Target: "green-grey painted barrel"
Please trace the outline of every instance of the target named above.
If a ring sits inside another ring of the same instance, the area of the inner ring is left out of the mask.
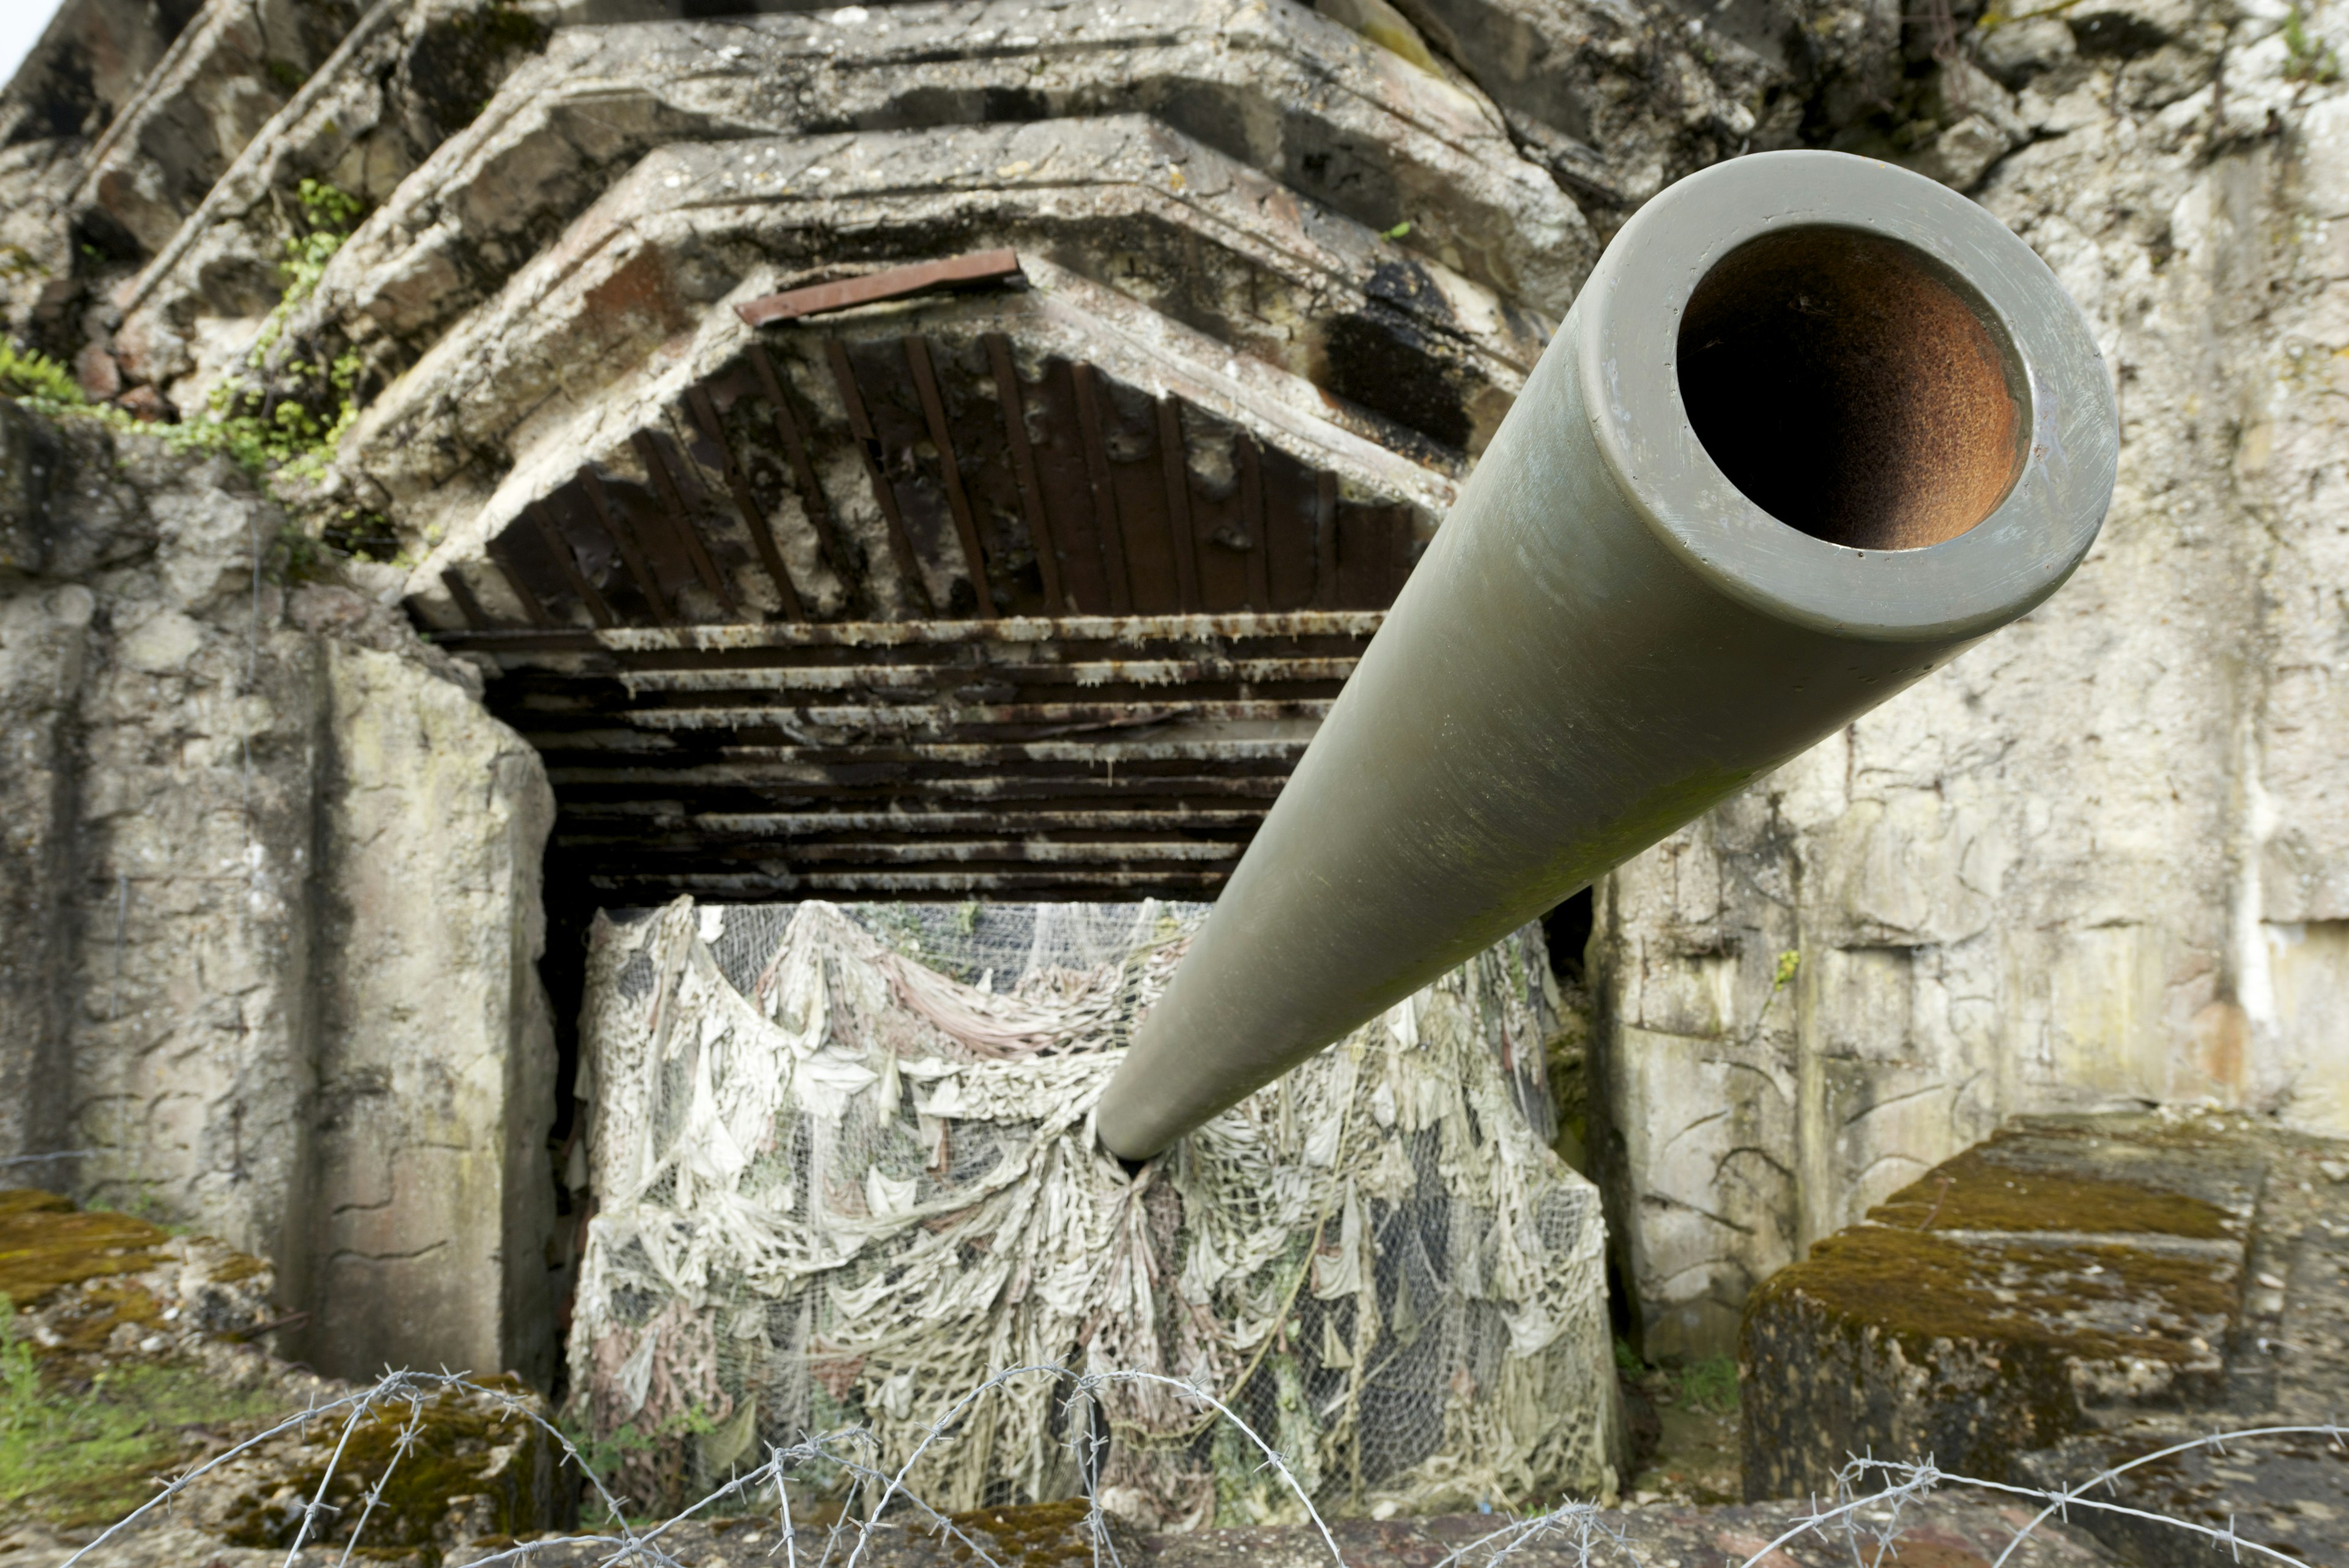
[[[2040,603],[2062,584],[2092,545],[2111,495],[2117,450],[2116,402],[2088,327],[2047,266],[1989,213],[1936,183],[1869,160],[1820,151],[1741,158],[1683,180],[1648,203],[1613,241],[1283,792],[1098,1106],[1097,1131],[1111,1152],[1143,1159]]]

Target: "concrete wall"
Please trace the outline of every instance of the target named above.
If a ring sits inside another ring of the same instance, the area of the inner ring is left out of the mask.
[[[542,944],[538,867],[552,805],[534,753],[480,709],[464,670],[420,646],[401,621],[348,587],[286,584],[281,516],[228,464],[175,457],[141,437],[112,442],[90,422],[52,428],[0,401],[0,427],[16,472],[48,472],[14,487],[12,570],[0,577],[0,814],[9,825],[0,843],[0,1156],[19,1160],[9,1178],[199,1227],[277,1264],[284,1305],[314,1312],[288,1345],[322,1370],[359,1373],[391,1364],[552,1372],[544,1250],[553,1208],[543,1146],[553,1106],[551,1017],[533,967]]]

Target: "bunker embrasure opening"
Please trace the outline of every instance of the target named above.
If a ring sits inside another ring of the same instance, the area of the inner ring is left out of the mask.
[[[1677,353],[1680,390],[1696,435],[1726,478],[1773,517],[1814,537],[1861,549],[1897,550],[1936,545],[1967,532],[1996,508],[2014,482],[2028,439],[2029,415],[2012,345],[1992,313],[1942,267],[1905,244],[1864,231],[1820,225],[1797,228],[1749,242],[1721,260],[1697,286],[1682,321]]]

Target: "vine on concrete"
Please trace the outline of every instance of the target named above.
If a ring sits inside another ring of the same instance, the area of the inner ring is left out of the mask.
[[[276,387],[227,379],[212,391],[204,416],[175,422],[145,422],[119,405],[92,401],[66,366],[36,351],[0,341],[0,391],[48,416],[94,418],[118,431],[150,433],[175,451],[222,455],[268,483],[280,502],[295,503],[280,483],[316,479],[357,415],[356,385],[362,363],[357,350],[293,361],[282,369]],[[279,342],[292,316],[315,292],[326,266],[366,213],[361,199],[325,181],[305,178],[296,193],[301,232],[285,239],[279,268],[286,287],[245,356],[246,368],[258,371]]]

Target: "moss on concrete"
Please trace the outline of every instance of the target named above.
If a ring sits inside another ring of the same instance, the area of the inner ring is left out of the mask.
[[[2218,1206],[2192,1197],[2072,1172],[2033,1171],[2000,1159],[2001,1139],[1961,1153],[1870,1211],[1868,1218],[1884,1225],[1911,1231],[2075,1231],[2110,1235],[2146,1234],[2199,1240],[2222,1240],[2230,1234],[2228,1213]]]
[[[1777,1274],[1756,1293],[1752,1311],[1762,1311],[1779,1298],[1799,1295],[1846,1329],[1872,1331],[1900,1342],[1915,1360],[1930,1355],[1935,1342],[1992,1342],[2039,1346],[2089,1359],[2144,1358],[2182,1364],[2198,1356],[2189,1340],[2199,1323],[2225,1319],[2232,1304],[2232,1281],[2206,1256],[2169,1254],[2123,1245],[2060,1246],[1965,1241],[1914,1231],[1862,1226],[1819,1241],[1807,1262]],[[2159,1303],[2137,1328],[2119,1328],[2095,1315],[2095,1308],[2150,1302]]]
[[[67,1529],[109,1522],[152,1497],[156,1477],[183,1468],[192,1454],[281,1413],[278,1390],[233,1381],[188,1351],[190,1318],[167,1324],[156,1276],[129,1277],[174,1264],[171,1239],[153,1223],[115,1211],[81,1211],[59,1194],[23,1189],[0,1190],[0,1523],[33,1520]],[[265,1262],[232,1252],[210,1268],[211,1280],[259,1278],[268,1272]]]
[[[39,1304],[60,1287],[99,1277],[139,1272],[160,1261],[154,1249],[168,1238],[162,1229],[128,1215],[109,1211],[78,1212],[69,1199],[34,1189],[0,1189],[0,1289],[20,1310]]]
[[[1004,1568],[1067,1568],[1092,1563],[1096,1549],[1085,1521],[1091,1511],[1083,1499],[1072,1499],[1051,1502],[981,1508],[949,1516],[955,1528],[986,1545],[988,1554]],[[957,1541],[952,1547],[953,1560],[958,1563],[977,1561],[969,1546]]]
[[[2091,1126],[2031,1122],[1940,1166],[1761,1285],[1749,1299],[1741,1342],[1745,1387],[1744,1453],[1748,1497],[1796,1494],[1826,1482],[1847,1452],[1930,1454],[1960,1472],[2003,1480],[2017,1452],[2058,1441],[2091,1422],[2091,1410],[2193,1397],[2224,1376],[2224,1348],[2240,1306],[2249,1194],[2257,1190],[2257,1162],[2214,1127],[2171,1130],[2135,1118],[2110,1118]]]
[[[281,1483],[269,1497],[252,1492],[238,1500],[222,1536],[232,1545],[283,1550],[292,1546],[306,1503],[325,1490],[324,1500],[334,1511],[310,1538],[326,1543],[346,1542],[367,1514],[355,1557],[373,1560],[421,1558],[436,1564],[446,1546],[518,1535],[543,1527],[545,1509],[537,1486],[544,1434],[522,1416],[499,1410],[480,1398],[448,1390],[416,1406],[403,1401],[375,1409],[345,1438],[343,1422],[321,1422],[305,1437],[306,1460],[275,1472]],[[519,1396],[526,1392],[516,1378],[476,1378],[478,1384]],[[366,1494],[380,1482],[383,1490],[370,1513]]]

